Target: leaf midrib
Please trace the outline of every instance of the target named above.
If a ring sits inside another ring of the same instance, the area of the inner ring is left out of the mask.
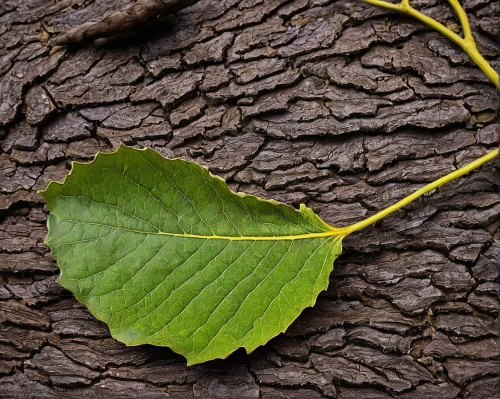
[[[154,235],[162,235],[172,237],[186,238],[207,240],[208,239],[212,239],[234,241],[274,241],[297,240],[304,239],[327,238],[337,236],[343,236],[340,229],[326,231],[324,232],[277,236],[231,236],[209,235],[201,235],[185,233],[169,233],[160,231],[154,232],[142,231],[100,223],[74,220],[62,218],[51,211],[51,214],[60,219],[68,222],[107,227],[116,230],[139,234]]]

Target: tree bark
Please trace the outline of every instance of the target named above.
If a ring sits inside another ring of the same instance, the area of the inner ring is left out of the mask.
[[[240,350],[226,359],[187,368],[185,360],[168,349],[148,346],[127,347],[111,338],[107,329],[57,283],[58,269],[45,244],[47,212],[38,191],[50,181],[63,179],[73,161],[90,161],[98,151],[110,151],[121,143],[154,149],[166,156],[191,159],[223,177],[233,189],[297,205],[304,202],[329,223],[341,227],[360,220],[389,205],[428,182],[500,145],[499,94],[463,52],[429,29],[400,16],[356,1],[260,0],[202,0],[171,17],[150,24],[146,29],[104,46],[50,48],[51,40],[69,29],[98,20],[130,5],[128,0],[7,0],[0,5],[0,394],[4,398],[52,397],[183,398],[499,398],[500,347],[498,337],[500,241],[500,205],[498,160],[428,196],[386,220],[345,240],[343,255],[337,260],[328,290],[281,335],[249,355]],[[481,51],[498,69],[500,46],[495,40],[500,24],[499,3],[473,0],[464,4]],[[426,12],[452,27],[456,20],[445,4],[429,3]]]

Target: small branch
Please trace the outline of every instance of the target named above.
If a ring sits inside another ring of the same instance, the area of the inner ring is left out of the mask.
[[[461,25],[464,36],[463,38],[442,24],[430,17],[418,11],[409,4],[409,0],[403,0],[398,4],[394,4],[381,0],[362,0],[369,4],[388,9],[397,11],[415,18],[438,31],[456,44],[464,50],[494,84],[498,91],[500,91],[500,78],[498,74],[478,51],[476,43],[472,35],[469,22],[465,12],[457,0],[448,0],[448,2],[456,14]]]
[[[59,35],[54,41],[54,45],[64,45],[70,43],[78,43],[93,40],[131,31],[147,21],[161,14],[175,13],[177,11],[192,5],[199,0],[135,0],[133,4],[122,10],[109,15],[99,22],[87,23]]]
[[[423,195],[449,182],[469,173],[473,170],[490,161],[499,155],[499,150],[498,148],[473,162],[427,185],[389,207],[366,219],[360,222],[338,230],[337,234],[342,235],[346,235],[366,227],[393,213],[414,201]]]
[[[448,2],[454,11],[458,18],[462,28],[463,33],[465,40],[469,40],[475,43],[470,27],[469,21],[467,16],[464,10],[461,6],[458,0],[448,0]]]

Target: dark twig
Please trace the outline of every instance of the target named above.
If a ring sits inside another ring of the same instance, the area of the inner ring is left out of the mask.
[[[195,3],[199,0],[135,0],[133,4],[122,10],[107,16],[102,21],[83,24],[79,27],[73,28],[55,38],[54,44],[59,45],[64,45],[70,43],[76,43],[93,40],[127,32],[136,28],[147,21],[161,14],[173,13]]]

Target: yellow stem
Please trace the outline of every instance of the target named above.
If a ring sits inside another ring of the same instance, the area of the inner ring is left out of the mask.
[[[468,18],[464,10],[461,6],[458,0],[448,0],[448,2],[454,11],[457,16],[462,27],[462,29],[465,40],[469,39],[474,42],[474,41],[470,27]]]
[[[465,166],[460,168],[453,172],[427,185],[389,207],[362,221],[342,229],[337,229],[336,234],[342,235],[344,236],[368,226],[406,206],[423,195],[441,186],[466,174],[479,167],[485,163],[490,161],[499,155],[499,149],[497,149]]]
[[[445,26],[432,18],[416,10],[409,4],[409,0],[401,0],[401,4],[394,4],[381,0],[362,0],[372,5],[397,11],[413,17],[436,30],[452,41],[464,50],[494,84],[498,91],[500,91],[500,78],[498,74],[478,51],[476,43],[472,35],[467,15],[457,0],[447,0],[455,12],[462,27],[464,38],[455,33]]]

